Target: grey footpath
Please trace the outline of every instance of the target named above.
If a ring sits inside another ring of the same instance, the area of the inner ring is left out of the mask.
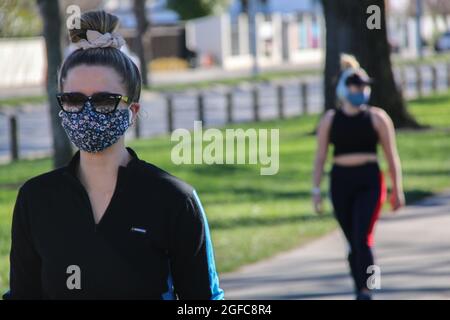
[[[436,196],[430,197],[402,209],[396,213],[385,212],[377,224],[374,251],[376,262],[381,271],[381,288],[373,291],[375,299],[450,299],[450,190]],[[225,291],[227,299],[242,299],[246,300],[259,299],[354,299],[352,282],[349,275],[346,258],[347,245],[340,231],[336,230],[326,236],[293,250],[279,254],[270,259],[246,266],[233,273],[221,275],[221,286]]]

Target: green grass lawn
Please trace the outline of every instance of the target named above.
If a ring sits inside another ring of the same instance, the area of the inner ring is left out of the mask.
[[[326,207],[326,214],[320,218],[312,212],[310,196],[312,164],[315,147],[314,137],[310,134],[318,120],[317,116],[304,116],[282,121],[269,121],[256,124],[251,123],[231,126],[233,127],[280,128],[280,169],[278,174],[273,176],[260,176],[259,166],[237,165],[195,166],[191,165],[177,166],[170,162],[170,152],[173,144],[168,136],[135,141],[130,144],[138,153],[140,157],[163,168],[187,181],[196,188],[203,202],[210,222],[219,272],[233,271],[238,267],[270,256],[278,252],[289,249],[332,230],[336,225],[332,217],[330,203]],[[450,93],[431,98],[410,102],[410,108],[420,122],[434,126],[430,130],[398,132],[398,145],[404,171],[404,185],[408,203],[415,200],[450,187]],[[9,263],[8,262],[11,214],[18,187],[24,180],[50,169],[51,163],[49,159],[28,161],[20,161],[16,163],[0,166],[0,291],[7,289]],[[327,177],[323,182],[324,195],[326,195]]]

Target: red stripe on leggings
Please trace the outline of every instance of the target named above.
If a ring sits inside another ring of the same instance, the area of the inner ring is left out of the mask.
[[[372,247],[374,243],[374,229],[376,223],[380,215],[382,206],[384,202],[386,199],[386,194],[387,194],[384,177],[384,176],[381,170],[379,174],[380,188],[380,193],[376,206],[372,215],[372,217],[367,236],[367,246]]]

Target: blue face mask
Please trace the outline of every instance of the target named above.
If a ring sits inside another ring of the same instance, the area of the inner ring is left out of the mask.
[[[95,112],[90,103],[87,101],[82,111],[78,113],[68,113],[60,111],[59,116],[63,119],[61,123],[71,141],[81,150],[88,152],[98,152],[103,150],[114,144],[126,131],[130,125],[131,114],[131,109],[116,109],[114,112],[106,114]]]
[[[353,106],[358,107],[368,103],[369,99],[369,95],[367,92],[363,91],[362,92],[358,92],[354,93],[348,92],[346,96],[346,98]]]

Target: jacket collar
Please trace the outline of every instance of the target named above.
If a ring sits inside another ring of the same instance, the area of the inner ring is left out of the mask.
[[[77,170],[80,160],[80,150],[78,150],[73,156],[72,158],[66,166],[65,169],[65,173],[74,176],[72,177],[77,177]],[[136,165],[139,161],[140,160],[137,155],[135,151],[131,148],[130,147],[126,147],[126,148],[128,152],[132,157],[132,158],[128,163],[126,166],[119,166],[119,171],[123,171],[123,169],[129,169]]]

